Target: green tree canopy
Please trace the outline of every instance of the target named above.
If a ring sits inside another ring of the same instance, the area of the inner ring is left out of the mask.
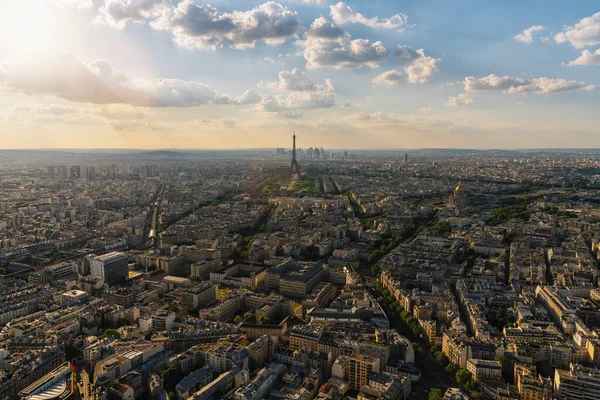
[[[462,386],[466,385],[472,379],[472,375],[467,369],[463,368],[463,369],[458,370],[455,375],[457,382]]]
[[[120,327],[124,326],[128,326],[132,325],[131,322],[126,316],[123,316],[119,318],[117,324]]]
[[[121,338],[121,334],[115,329],[106,329],[104,332],[104,336],[109,337],[111,337],[119,339]]]
[[[432,388],[429,394],[429,400],[440,400],[443,398],[443,394],[441,389],[437,388]]]

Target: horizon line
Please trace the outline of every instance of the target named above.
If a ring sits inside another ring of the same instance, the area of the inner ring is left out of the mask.
[[[59,148],[49,147],[47,148],[0,148],[0,151],[132,151],[149,152],[170,151],[174,152],[197,151],[257,151],[274,150],[280,148],[286,149],[286,147],[227,148],[198,148],[194,147],[186,148],[137,148],[133,147],[109,148]],[[539,151],[547,150],[549,151],[564,150],[600,150],[600,147],[546,147],[514,148],[462,148],[458,147],[448,148],[439,147],[391,148],[365,148],[349,147],[347,148],[328,148],[325,150],[352,151],[425,151],[431,150],[446,151],[526,151],[534,150]],[[307,149],[312,147],[307,147],[302,149]]]

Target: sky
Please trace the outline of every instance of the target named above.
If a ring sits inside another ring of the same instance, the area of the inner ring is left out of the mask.
[[[342,149],[439,148],[600,148],[600,3],[596,0],[559,1],[551,0],[345,0],[272,0],[3,0],[0,4],[0,148],[68,148],[207,149],[291,147],[291,135],[296,131],[298,146]]]

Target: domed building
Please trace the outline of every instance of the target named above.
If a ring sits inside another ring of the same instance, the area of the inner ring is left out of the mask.
[[[465,202],[465,198],[464,191],[462,185],[462,181],[459,181],[458,185],[457,185],[453,194],[450,198],[449,201],[449,206],[452,207],[459,208],[463,207]]]

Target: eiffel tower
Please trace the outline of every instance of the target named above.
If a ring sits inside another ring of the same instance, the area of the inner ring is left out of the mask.
[[[297,161],[296,152],[296,136],[294,131],[293,140],[293,148],[291,165],[291,169],[292,177],[294,177],[299,180],[300,174],[300,168]]]

